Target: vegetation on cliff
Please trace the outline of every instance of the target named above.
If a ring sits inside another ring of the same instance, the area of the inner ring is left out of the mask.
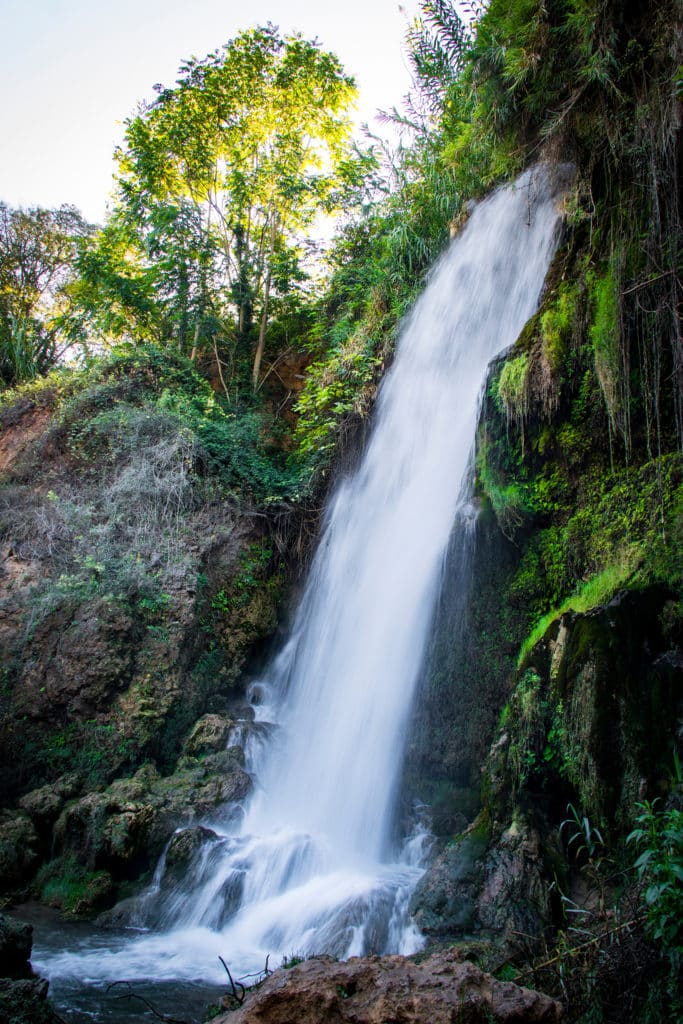
[[[62,846],[36,884],[71,909],[90,891],[90,908],[111,898],[111,884],[145,869],[167,823],[186,819],[174,787],[212,803],[210,753],[181,753],[197,718],[226,710],[282,614],[284,591],[304,566],[326,484],[367,420],[399,323],[435,258],[466,218],[468,203],[538,158],[572,167],[563,238],[538,313],[488,378],[477,445],[476,476],[481,516],[467,616],[443,606],[405,777],[435,808],[436,831],[449,840],[414,902],[420,925],[436,940],[461,938],[475,929],[508,940],[509,969],[523,975],[535,957],[537,984],[555,985],[575,1021],[653,1020],[680,1012],[681,779],[671,778],[681,706],[683,347],[680,330],[680,11],[672,0],[644,5],[613,0],[492,0],[465,26],[450,0],[426,0],[408,38],[416,89],[392,118],[402,140],[391,153],[377,138],[351,147],[345,113],[354,88],[334,57],[300,38],[282,39],[272,26],[243,33],[224,50],[183,66],[179,82],[127,124],[115,210],[102,230],[85,225],[75,211],[0,211],[0,426],[3,648],[0,736],[6,756],[2,858],[10,891],[24,889],[50,850],[53,826]],[[316,213],[342,213],[333,241],[314,255],[305,240]],[[65,367],[64,350],[84,358]],[[470,724],[455,721],[464,703]]]

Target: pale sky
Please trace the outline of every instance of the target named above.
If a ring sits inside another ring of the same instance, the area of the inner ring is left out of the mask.
[[[299,29],[307,38],[317,37],[325,48],[337,52],[347,72],[355,77],[360,89],[359,119],[372,122],[376,109],[399,105],[411,82],[401,44],[408,21],[419,11],[419,0],[361,0],[169,0],[0,0],[0,38],[2,45],[0,68],[0,199],[16,206],[76,204],[89,220],[102,221],[112,187],[113,151],[122,136],[122,123],[142,100],[154,99],[153,83],[174,84],[179,63],[190,56],[203,57],[243,29],[272,20],[285,33]]]

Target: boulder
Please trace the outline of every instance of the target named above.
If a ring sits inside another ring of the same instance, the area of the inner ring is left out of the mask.
[[[487,830],[477,824],[445,846],[433,861],[417,886],[411,898],[410,911],[421,931],[427,936],[454,939],[471,934],[481,927],[476,915],[477,899],[483,879],[483,857],[490,839]]]
[[[522,815],[518,814],[506,830],[497,827],[494,834],[486,827],[484,814],[464,833],[444,848],[431,864],[418,884],[411,899],[410,910],[418,927],[427,937],[459,941],[472,935],[499,943],[513,943],[517,932],[536,937],[551,918],[550,895],[544,875],[544,860],[538,833]]]
[[[32,945],[32,926],[0,914],[0,1024],[56,1024],[56,1018],[47,999],[48,981],[34,976],[29,962]]]
[[[169,845],[166,856],[166,872],[174,872],[181,876],[187,868],[199,850],[205,843],[215,841],[219,838],[216,833],[209,829],[199,826],[198,827],[181,830],[174,835]]]
[[[478,895],[477,916],[483,927],[489,929],[509,943],[514,943],[516,936],[522,933],[528,936],[540,936],[546,923],[551,919],[550,892],[544,873],[544,866],[539,834],[521,815],[517,815],[489,851],[484,866],[485,879]]]
[[[57,1024],[58,1019],[55,1015],[47,998],[48,988],[48,981],[40,978],[17,980],[0,978],[0,1024]]]
[[[325,1024],[384,1024],[390,1021],[405,1024],[482,1024],[493,1021],[511,1024],[552,1024],[561,1020],[562,1009],[559,1003],[547,996],[511,983],[499,981],[470,962],[461,960],[456,949],[435,954],[419,964],[401,956],[353,958],[346,962],[336,962],[328,957],[314,958],[292,968],[275,971],[259,988],[249,993],[240,1009],[216,1019],[215,1024]]]
[[[46,785],[28,793],[19,801],[19,805],[37,824],[48,824],[57,818],[63,806],[63,800],[52,785]]]
[[[29,925],[4,915],[0,914],[0,975],[15,979],[31,977],[30,959],[32,944],[32,927]]]

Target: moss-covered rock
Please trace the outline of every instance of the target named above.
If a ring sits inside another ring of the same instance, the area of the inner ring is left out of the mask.
[[[6,558],[0,580],[2,673],[0,699],[0,741],[5,769],[0,778],[0,803],[7,805],[70,771],[78,771],[85,790],[98,787],[154,758],[165,773],[173,767],[184,739],[202,714],[221,710],[259,644],[272,634],[285,578],[268,539],[268,523],[228,485],[226,463],[234,415],[226,418],[206,381],[171,354],[148,349],[113,356],[86,375],[64,373],[64,385],[42,393],[39,383],[4,403],[0,420],[0,451],[7,452],[0,470],[0,525]],[[252,454],[245,436],[241,457],[248,462]],[[13,443],[25,427],[25,444]]]
[[[114,882],[108,871],[89,871],[70,854],[46,863],[40,870],[35,880],[34,887],[42,902],[53,908],[60,910],[65,917],[90,917],[112,902],[114,891]]]
[[[0,977],[0,1021],[4,1024],[56,1024],[57,1019],[47,998],[48,992],[48,981],[43,979],[12,980]]]
[[[48,982],[34,975],[29,961],[32,947],[32,927],[0,914],[0,1023],[5,1024],[56,1024],[57,1019],[47,998]]]
[[[482,928],[476,914],[478,892],[484,875],[482,859],[488,844],[489,836],[487,828],[479,823],[479,827],[473,827],[447,845],[434,860],[416,888],[411,899],[411,912],[422,932],[431,938],[453,938],[471,935]]]
[[[683,666],[680,619],[671,618],[672,597],[664,587],[652,587],[639,591],[625,591],[605,605],[583,614],[569,613],[556,620],[527,655],[500,718],[499,731],[484,765],[481,819],[438,855],[414,893],[412,907],[420,926],[431,939],[483,934],[514,949],[516,936],[538,937],[558,919],[558,886],[570,886],[576,851],[566,846],[575,833],[583,843],[599,842],[601,859],[634,824],[640,801],[656,797],[672,763],[671,754],[683,712]]]
[[[561,815],[570,799],[603,829],[623,833],[633,822],[638,800],[656,797],[659,784],[670,766],[678,719],[683,711],[683,670],[681,621],[674,625],[667,616],[673,600],[666,588],[654,586],[637,591],[623,591],[605,605],[583,614],[566,613],[548,627],[546,634],[527,655],[508,706],[501,732],[507,742],[494,746],[487,770],[489,800],[496,813],[504,815],[524,793],[544,802],[551,812]]]
[[[117,780],[105,789],[68,803],[54,827],[54,850],[60,863],[74,862],[89,872],[106,870],[117,881],[136,878],[153,865],[176,828],[213,816],[224,814],[227,807],[244,799],[251,790],[251,778],[243,771],[241,750],[232,749],[200,758],[181,757],[177,770],[169,776],[161,776],[153,766],[145,766],[130,778]]]
[[[209,753],[222,751],[226,748],[229,736],[234,724],[233,720],[227,717],[215,714],[207,714],[197,721],[188,738],[183,745],[183,751],[186,755],[196,757]]]
[[[40,842],[36,831],[30,818],[24,812],[0,811],[0,891],[5,893],[20,892],[27,887],[39,861]]]

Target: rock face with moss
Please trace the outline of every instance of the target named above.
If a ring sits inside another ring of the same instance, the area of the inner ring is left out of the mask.
[[[245,797],[249,783],[236,760],[225,753],[232,720],[225,713],[248,662],[275,629],[284,576],[263,519],[250,513],[239,473],[253,473],[252,487],[278,483],[262,474],[276,472],[253,438],[235,437],[235,424],[215,407],[210,386],[189,367],[152,349],[115,357],[88,377],[75,375],[27,389],[0,409],[0,448],[4,454],[0,496],[5,563],[0,581],[0,638],[3,656],[0,726],[3,760],[0,801],[6,806],[0,826],[0,864],[4,891],[23,892],[42,859],[57,853],[75,875],[102,870],[121,879],[147,867],[175,827],[224,802]],[[166,783],[188,735],[187,758]],[[130,779],[136,768],[148,760],[157,766]],[[130,777],[112,792],[105,785],[119,777]]]
[[[681,932],[661,922],[682,912],[672,895],[681,866],[680,779],[676,777],[683,714],[681,388],[680,282],[674,255],[680,248],[679,153],[680,11],[671,5],[585,5],[568,19],[565,5],[492,4],[483,19],[473,89],[493,94],[504,82],[521,105],[507,107],[507,126],[554,136],[553,155],[572,159],[577,175],[567,200],[564,236],[538,312],[511,351],[490,370],[477,441],[476,486],[482,512],[472,555],[465,629],[446,603],[420,701],[405,776],[415,792],[433,804],[438,843],[435,859],[413,896],[412,911],[431,943],[480,939],[501,945],[517,964],[545,949],[549,964],[535,982],[562,987],[572,1021],[591,1010],[610,1020],[635,1020],[649,1002],[654,1020],[679,1014]],[[554,125],[546,104],[559,66],[569,59],[575,68],[599,49],[619,78],[618,95],[589,74],[566,102],[557,97],[562,125]],[[635,850],[624,838],[645,819],[650,837],[639,826],[641,859],[634,871]],[[533,51],[538,59],[518,78],[507,64]],[[564,33],[568,50],[548,49],[555,33]],[[582,928],[584,949],[567,954]],[[505,55],[494,61],[492,47],[506,41]],[[572,49],[573,32],[582,33],[583,49]],[[547,953],[548,937],[559,934],[558,946]]]

